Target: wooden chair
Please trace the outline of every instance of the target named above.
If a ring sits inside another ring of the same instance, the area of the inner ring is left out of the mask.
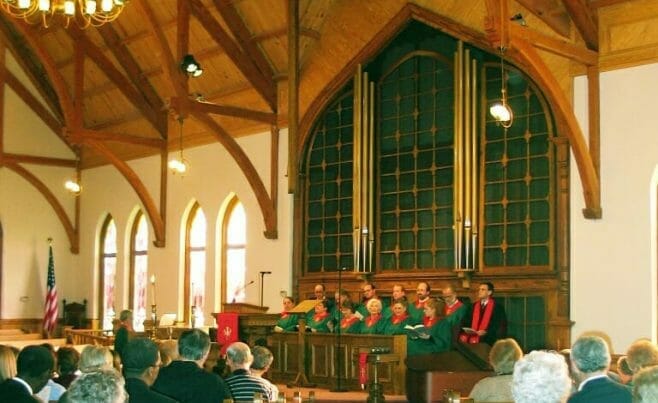
[[[84,299],[82,304],[77,302],[72,302],[67,304],[67,300],[63,298],[64,326],[71,326],[75,329],[81,329],[86,328],[86,313],[87,301],[88,300]]]

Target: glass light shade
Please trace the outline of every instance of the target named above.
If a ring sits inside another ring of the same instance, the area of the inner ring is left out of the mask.
[[[30,6],[31,1],[29,0],[18,0],[18,8],[24,10],[24,9],[28,9]]]
[[[177,174],[184,174],[187,170],[187,165],[185,161],[181,158],[180,160],[175,158],[171,160],[170,160],[168,164],[168,166],[172,171],[172,173]]]
[[[64,14],[68,16],[73,16],[75,13],[75,4],[73,0],[66,0],[64,4]]]
[[[502,123],[506,123],[511,121],[512,117],[512,111],[506,103],[499,101],[490,106],[490,113],[495,120]]]
[[[45,12],[49,11],[50,7],[50,0],[39,0],[38,6],[38,10],[44,12]]]
[[[95,0],[87,0],[85,3],[85,14],[89,14],[88,15],[96,13],[96,9],[97,3]]]
[[[80,184],[73,180],[67,180],[64,185],[65,189],[72,193],[77,194],[79,194],[82,190],[82,188]]]
[[[114,4],[113,0],[102,0],[101,3],[101,10],[104,12],[110,12],[112,9],[114,5],[113,2]]]

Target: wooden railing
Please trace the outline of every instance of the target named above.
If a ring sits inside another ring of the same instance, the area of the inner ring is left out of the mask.
[[[66,338],[70,344],[79,345],[87,344],[107,346],[112,346],[114,342],[114,337],[107,334],[108,332],[104,330],[80,329],[65,329],[64,332]]]

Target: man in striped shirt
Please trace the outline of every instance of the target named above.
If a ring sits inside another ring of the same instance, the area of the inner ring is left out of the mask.
[[[253,356],[248,345],[241,342],[233,342],[226,351],[227,364],[231,370],[231,375],[224,379],[228,385],[234,400],[237,402],[241,402],[245,401],[252,402],[256,393],[259,393],[264,401],[273,401],[276,399],[271,395],[271,391],[264,379],[253,376],[250,371],[250,367],[253,361]]]

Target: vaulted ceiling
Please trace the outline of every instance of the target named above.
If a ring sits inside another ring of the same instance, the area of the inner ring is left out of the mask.
[[[30,77],[45,105],[8,73],[6,80],[37,113],[52,130],[69,144],[81,160],[82,168],[108,163],[107,158],[99,153],[98,144],[123,160],[159,153],[163,147],[176,148],[178,144],[178,117],[184,117],[184,142],[186,146],[213,142],[223,135],[234,137],[267,130],[273,125],[287,127],[289,55],[289,23],[288,0],[131,0],[117,20],[98,28],[80,29],[74,22],[67,28],[55,21],[49,29],[0,14],[0,30],[8,47]],[[499,0],[425,1],[377,0],[298,0],[300,85],[299,106],[302,114],[331,80],[337,67],[352,61],[356,47],[366,43],[372,29],[393,16],[408,3],[428,12],[451,19],[484,35],[486,28],[487,6],[495,5]],[[596,13],[598,7],[621,2],[612,0],[517,0],[509,2],[509,15],[521,14],[531,25],[531,30],[558,43],[575,44],[584,56],[598,48]],[[180,60],[189,52],[203,65],[203,76],[189,79],[180,69]]]

